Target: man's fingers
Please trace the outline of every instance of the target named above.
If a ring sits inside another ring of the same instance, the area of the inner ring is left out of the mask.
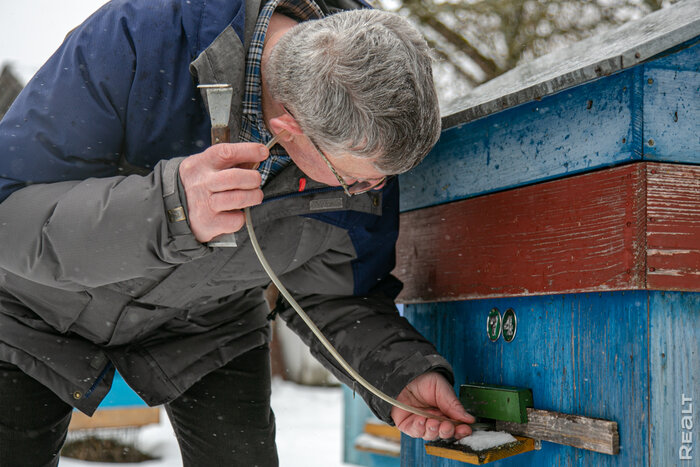
[[[467,425],[458,425],[455,429],[454,438],[459,439],[461,439],[472,434],[472,428]]]
[[[204,243],[221,234],[236,232],[244,226],[244,214],[239,210],[262,203],[261,177],[257,170],[252,169],[268,157],[269,151],[265,146],[257,143],[221,143],[210,147],[201,153],[185,158],[181,163],[179,169],[180,180],[184,189],[187,199],[189,225],[197,240]]]
[[[428,419],[425,424],[426,428],[425,432],[422,438],[427,441],[431,441],[436,439],[441,436],[439,431],[440,427],[440,422],[434,419]]]
[[[212,174],[208,183],[208,187],[211,192],[221,192],[236,189],[250,190],[260,187],[262,181],[261,174],[256,170],[233,168],[218,171]]]
[[[451,422],[428,418],[409,413],[401,410],[400,413],[392,413],[400,431],[414,438],[421,438],[427,441],[432,441],[439,438],[444,439],[454,438],[459,439],[466,437],[472,433],[471,428],[466,424],[462,424],[456,425]]]
[[[450,422],[445,421],[440,423],[438,430],[440,438],[445,439],[453,438],[455,431],[455,426]]]
[[[437,391],[436,397],[439,408],[447,417],[456,420],[463,421],[470,424],[476,421],[474,417],[466,411],[454,392],[452,388],[443,377],[437,386],[436,393]]]
[[[256,164],[266,159],[269,155],[269,151],[265,146],[258,143],[219,143],[208,148],[201,154],[211,167],[219,170],[241,166],[251,167],[251,164]]]
[[[411,437],[416,438],[424,438],[427,430],[426,425],[426,418],[410,415],[404,419],[401,423],[396,425],[400,431]]]
[[[259,189],[253,189],[251,190],[240,190],[224,191],[212,194],[209,198],[209,206],[212,211],[216,213],[237,210],[247,207],[257,205],[261,203],[263,199],[263,192]]]
[[[469,424],[473,423],[477,420],[470,414],[466,412],[464,408],[456,397],[451,400],[447,402],[444,407],[441,407],[442,412],[449,418],[456,420],[462,421]]]
[[[406,412],[395,407],[392,410],[392,416],[399,429],[410,436],[430,440],[441,438],[446,439],[454,437],[459,439],[469,435],[472,431],[468,424],[475,423],[475,418],[466,412],[449,383],[443,376],[437,373],[431,372],[420,376],[411,381],[398,396],[398,400],[417,407],[421,407],[425,411],[454,420],[453,422],[421,417]],[[416,419],[422,420],[422,427],[417,424]]]
[[[241,211],[230,211],[221,213],[215,217],[217,231],[207,240],[210,240],[220,235],[239,231],[245,224],[245,214]]]

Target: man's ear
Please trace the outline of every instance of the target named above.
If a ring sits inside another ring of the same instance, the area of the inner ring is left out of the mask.
[[[280,134],[280,140],[284,142],[291,141],[296,137],[303,135],[303,132],[294,118],[287,113],[282,114],[269,120],[269,124],[273,134]]]

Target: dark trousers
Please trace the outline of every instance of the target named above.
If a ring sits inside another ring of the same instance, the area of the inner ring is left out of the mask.
[[[177,399],[166,405],[166,410],[174,429],[186,467],[213,466],[277,467],[278,463],[275,442],[275,426],[274,415],[270,407],[270,368],[269,347],[263,346],[240,356],[225,366],[207,375]],[[0,466],[22,467],[57,466],[59,452],[65,440],[72,409],[48,389],[9,363],[0,362]]]

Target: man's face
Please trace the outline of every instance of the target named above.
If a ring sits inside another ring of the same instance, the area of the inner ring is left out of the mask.
[[[340,186],[341,184],[312,142],[306,136],[300,135],[290,141],[280,142],[296,165],[309,177],[318,182],[331,186]],[[326,154],[325,156],[332,165],[337,173],[348,186],[358,181],[378,182],[377,186],[381,188],[381,182],[385,175],[377,170],[373,164],[374,158],[360,158],[347,155],[332,155]]]

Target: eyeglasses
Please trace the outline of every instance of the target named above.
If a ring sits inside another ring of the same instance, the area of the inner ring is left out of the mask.
[[[365,193],[372,190],[377,190],[382,188],[388,180],[389,176],[385,176],[378,179],[368,179],[366,180],[358,179],[351,184],[346,183],[344,179],[340,175],[328,158],[323,153],[313,139],[308,135],[306,135],[314,149],[321,157],[336,178],[348,197]],[[294,115],[283,105],[284,110],[294,118]]]
[[[322,152],[311,138],[307,136],[315,150],[322,158],[345,191],[346,195],[350,197],[354,195],[357,195],[365,193],[369,191],[379,189],[383,187],[387,180],[387,175],[378,179],[361,180],[359,179],[351,184],[347,184],[334,167],[328,158]]]

